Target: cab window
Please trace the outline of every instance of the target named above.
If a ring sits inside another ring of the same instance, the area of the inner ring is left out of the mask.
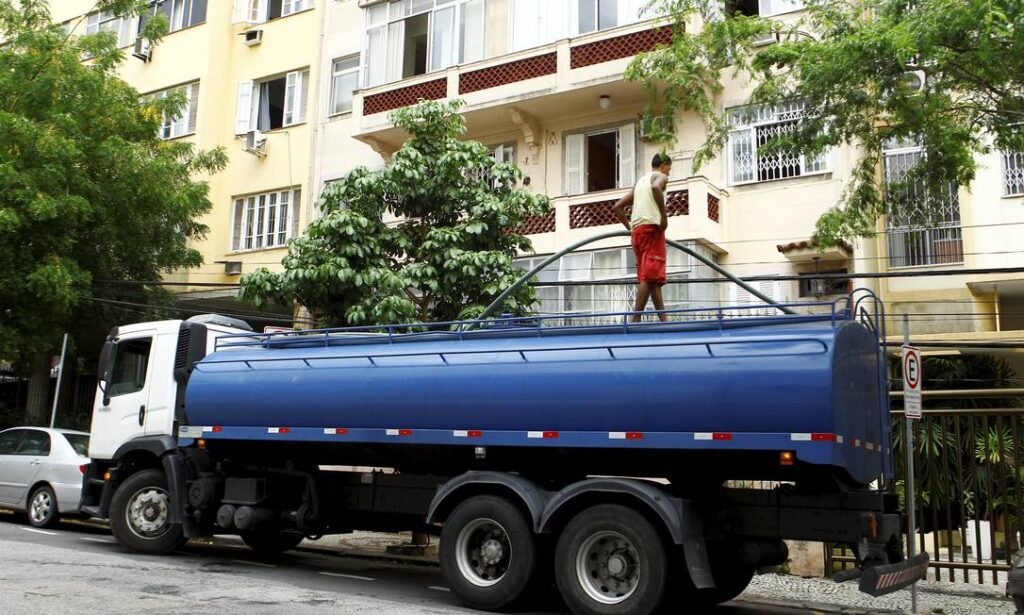
[[[17,449],[17,455],[49,455],[51,445],[49,434],[41,431],[28,430]]]
[[[117,344],[115,354],[109,391],[111,397],[140,391],[144,388],[152,342],[152,338],[141,338],[121,341]]]

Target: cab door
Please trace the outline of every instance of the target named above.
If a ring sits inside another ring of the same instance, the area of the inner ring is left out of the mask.
[[[93,459],[112,459],[115,452],[123,444],[144,435],[150,393],[149,384],[152,379],[153,348],[156,337],[156,330],[145,330],[123,335],[114,340],[109,366],[106,370],[107,381],[102,383],[94,406],[89,453]]]

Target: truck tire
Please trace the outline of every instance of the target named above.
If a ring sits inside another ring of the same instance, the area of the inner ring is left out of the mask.
[[[665,594],[667,559],[661,536],[647,519],[634,510],[624,506],[607,504],[592,507],[581,512],[569,522],[558,541],[555,557],[555,577],[561,596],[575,615],[648,615],[658,608]]]
[[[59,521],[59,513],[55,494],[51,487],[47,485],[42,485],[33,491],[28,501],[27,516],[28,522],[33,526],[39,528],[45,528],[54,527]]]
[[[498,496],[485,495],[473,497],[459,504],[445,521],[440,538],[440,560],[443,574],[450,588],[469,607],[484,610],[497,610],[509,607],[526,597],[537,565],[537,548],[532,530],[519,510],[509,501]]]
[[[148,469],[132,474],[117,489],[112,499],[110,509],[110,525],[113,534],[120,544],[131,551],[142,554],[160,555],[170,553],[186,542],[181,525],[170,523],[170,497],[165,476],[160,470]]]
[[[260,555],[270,556],[277,555],[295,548],[304,540],[305,536],[300,533],[272,530],[263,531],[247,531],[240,534],[241,538],[245,544]]]

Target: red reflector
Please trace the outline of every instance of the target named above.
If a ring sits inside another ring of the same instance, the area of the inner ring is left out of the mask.
[[[280,427],[278,431],[279,434],[287,434],[291,432],[290,428],[286,427]]]
[[[720,441],[728,441],[732,439],[732,433],[713,433],[713,440]]]
[[[626,432],[626,440],[643,440],[643,432]]]
[[[336,428],[335,430],[335,434],[338,435],[347,435],[348,433],[348,429],[344,428]]]
[[[478,430],[468,430],[467,433],[467,437],[472,438],[479,438],[483,435],[482,431]]]
[[[559,437],[559,432],[555,431],[544,431],[542,437],[545,439],[554,439]]]
[[[212,428],[212,432],[215,433],[219,433],[223,432],[223,427],[221,426],[213,426]]]
[[[836,442],[837,438],[836,434],[832,433],[811,433],[811,441],[827,441]]]
[[[87,465],[79,465],[80,474],[85,475],[87,469]]]
[[[410,429],[400,429],[398,435],[401,436],[408,436],[412,435],[413,431]]]

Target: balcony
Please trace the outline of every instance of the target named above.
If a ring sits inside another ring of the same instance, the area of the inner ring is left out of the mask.
[[[438,100],[461,98],[467,103],[464,112],[471,134],[483,134],[507,129],[511,124],[523,128],[528,143],[540,145],[541,137],[536,128],[537,118],[552,119],[592,112],[599,95],[609,95],[619,105],[641,105],[644,99],[640,84],[624,81],[621,75],[635,55],[671,41],[671,30],[652,21],[587,34],[537,47],[361,90],[355,94],[353,116],[360,122],[356,137],[370,144],[384,154],[396,151],[404,140],[404,134],[390,124],[388,113],[423,99]]]
[[[552,198],[552,211],[546,215],[530,218],[518,231],[530,237],[538,253],[553,252],[568,244],[604,232],[623,229],[613,212],[613,205],[627,191],[619,189],[568,197]],[[727,252],[721,246],[725,234],[723,227],[726,222],[728,193],[713,184],[702,175],[670,182],[666,207],[669,218],[668,237],[678,240],[697,240],[719,253]],[[611,243],[621,244],[621,239]]]

